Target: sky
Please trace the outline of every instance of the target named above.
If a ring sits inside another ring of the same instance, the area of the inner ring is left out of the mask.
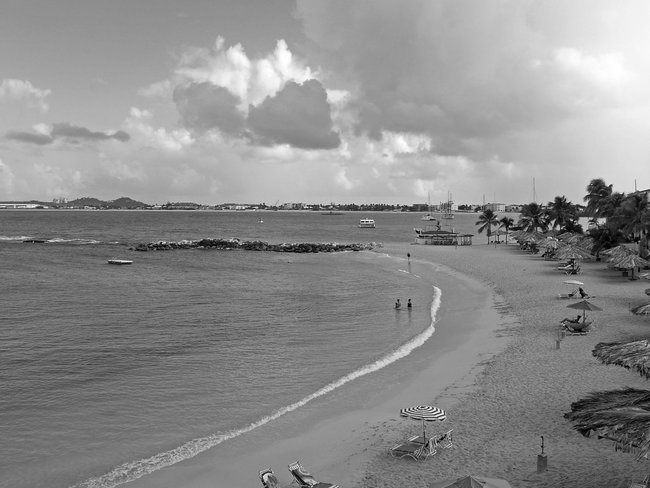
[[[557,195],[581,204],[590,180],[599,177],[622,193],[650,187],[650,2],[643,0],[306,0],[0,0],[0,201],[71,199],[87,196],[110,200],[125,196],[150,204],[170,202],[223,203],[383,203],[407,205],[453,199],[457,204],[549,202]]]

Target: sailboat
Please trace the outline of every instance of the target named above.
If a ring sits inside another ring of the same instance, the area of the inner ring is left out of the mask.
[[[420,218],[422,219],[420,220],[427,221],[437,221],[438,219],[432,215],[432,209],[430,201],[430,195],[428,192],[428,213]]]
[[[448,191],[448,201],[443,205],[444,209],[442,216],[443,219],[453,219],[456,217],[455,216],[452,211],[452,206],[453,202],[451,199],[451,195]]]

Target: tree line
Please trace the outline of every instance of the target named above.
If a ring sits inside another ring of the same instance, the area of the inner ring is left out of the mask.
[[[519,219],[515,224],[514,219],[507,217],[499,218],[493,210],[487,209],[480,214],[476,223],[479,234],[485,231],[489,242],[493,229],[505,229],[506,239],[509,231],[519,229],[530,232],[534,231],[543,233],[553,230],[559,233],[570,232],[589,235],[594,239],[593,251],[597,256],[600,251],[620,244],[633,242],[639,244],[639,252],[643,257],[648,254],[648,242],[650,227],[650,208],[648,200],[648,191],[639,191],[627,194],[614,191],[612,184],[608,185],[602,178],[591,179],[586,188],[586,194],[583,199],[586,204],[583,212],[582,207],[567,200],[565,196],[557,196],[545,206],[533,202],[523,205]],[[589,227],[585,232],[578,220],[581,215],[589,217]]]

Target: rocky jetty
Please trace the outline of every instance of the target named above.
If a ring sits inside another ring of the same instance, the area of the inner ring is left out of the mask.
[[[182,240],[177,242],[169,241],[162,241],[139,244],[130,249],[137,251],[161,251],[181,249],[207,249],[230,250],[235,249],[255,251],[264,251],[298,253],[309,253],[355,251],[370,250],[377,247],[381,247],[381,245],[376,243],[353,243],[349,244],[331,243],[288,243],[272,244],[262,241],[245,241],[235,238],[228,239],[212,238],[205,238],[198,240]]]

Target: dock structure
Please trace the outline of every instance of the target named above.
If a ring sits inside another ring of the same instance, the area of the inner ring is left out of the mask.
[[[416,234],[415,243],[417,244],[430,245],[448,245],[461,246],[472,245],[472,234],[464,234],[456,232],[436,229],[419,229],[415,229]]]

